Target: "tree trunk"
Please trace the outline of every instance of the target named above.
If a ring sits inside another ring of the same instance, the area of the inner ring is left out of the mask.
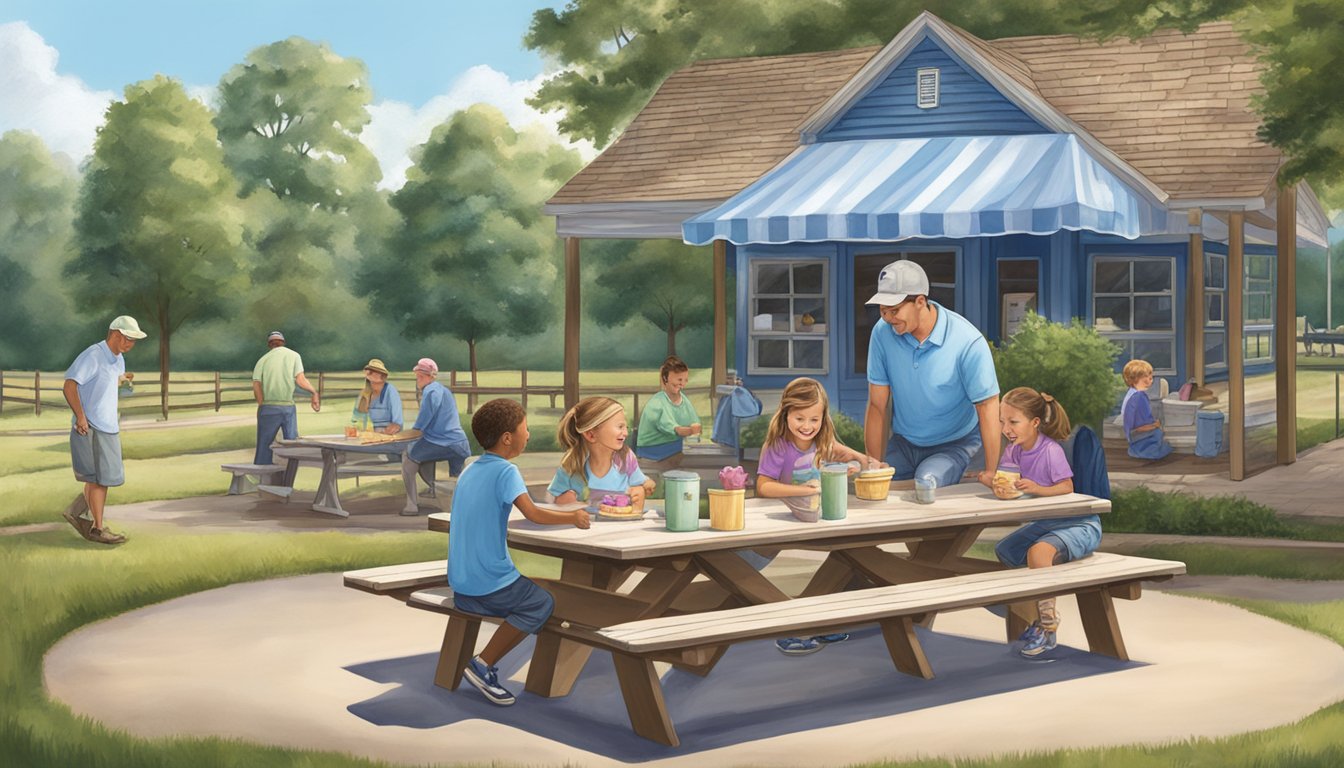
[[[170,359],[170,334],[166,313],[161,313],[159,320],[159,367],[162,417],[166,421],[169,415],[169,381]]]
[[[669,323],[667,327],[667,355],[670,356],[676,355],[676,337],[679,331],[684,328],[684,324],[677,324]]]

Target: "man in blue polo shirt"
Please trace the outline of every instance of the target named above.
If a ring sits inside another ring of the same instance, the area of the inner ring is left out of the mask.
[[[879,305],[882,320],[872,330],[868,358],[869,398],[863,427],[867,455],[884,455],[899,479],[931,476],[940,487],[959,483],[972,459],[983,449],[985,462],[979,478],[988,485],[1000,456],[999,387],[990,349],[982,334],[967,319],[928,299],[929,283],[923,268],[911,261],[903,260],[887,265],[879,275],[878,292],[866,303]],[[892,434],[884,454],[881,445],[886,410],[893,397]]]
[[[73,468],[76,478],[84,483],[83,491],[64,512],[65,519],[85,538],[96,543],[117,544],[125,541],[125,536],[113,532],[104,525],[104,507],[109,488],[124,484],[124,472],[119,434],[118,391],[120,384],[134,377],[126,371],[123,355],[134,347],[137,341],[146,337],[133,317],[119,315],[110,325],[105,340],[88,347],[77,357],[65,373],[63,394],[73,414],[70,441]]]

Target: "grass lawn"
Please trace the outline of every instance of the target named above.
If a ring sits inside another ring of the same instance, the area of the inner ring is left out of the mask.
[[[443,536],[426,532],[383,533],[354,537],[339,533],[202,534],[165,528],[131,529],[132,543],[119,548],[97,548],[76,539],[67,529],[0,537],[0,570],[6,585],[0,592],[0,638],[0,766],[149,766],[363,766],[386,765],[343,755],[276,748],[217,738],[140,739],[108,729],[47,698],[42,683],[42,656],[59,638],[89,623],[169,599],[233,583],[442,557]],[[1294,725],[1216,740],[1194,740],[1161,747],[1070,750],[955,763],[959,766],[1344,766],[1344,704],[1331,706]],[[112,502],[223,493],[227,480],[217,465],[250,455],[251,425],[207,424],[126,432],[128,485],[113,491]],[[59,520],[59,511],[76,491],[65,450],[66,413],[7,414],[0,421],[0,525]],[[1150,548],[1140,554],[1187,561],[1192,573],[1252,573],[1283,578],[1344,579],[1344,563],[1331,558],[1202,545]],[[1314,604],[1228,601],[1344,643],[1344,601]],[[332,406],[321,414],[300,411],[301,430],[315,432],[338,432],[349,410]],[[557,561],[515,552],[521,570],[535,576],[557,576]],[[386,481],[351,490],[352,496],[397,490]],[[899,765],[948,766],[950,761],[933,759]],[[224,416],[249,416],[252,409],[240,406]],[[55,430],[50,436],[21,434],[28,430]],[[977,545],[975,554],[992,556],[990,547]],[[531,422],[535,434],[546,416]]]

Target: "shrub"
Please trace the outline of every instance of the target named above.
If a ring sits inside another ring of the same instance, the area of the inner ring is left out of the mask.
[[[835,427],[837,438],[840,442],[863,453],[864,445],[863,426],[843,413],[833,410],[830,414]],[[744,448],[761,448],[772,414],[763,414],[747,423],[742,427],[741,438]]]
[[[1050,394],[1062,404],[1074,424],[1087,424],[1099,432],[1102,422],[1115,406],[1124,387],[1122,376],[1114,372],[1114,363],[1121,349],[1076,318],[1068,325],[1053,322],[1030,312],[1015,334],[993,350],[998,380],[1003,393],[1021,385]]]
[[[1114,492],[1112,500],[1112,511],[1102,517],[1103,529],[1112,532],[1134,532],[1189,535],[1235,536],[1265,538],[1298,538],[1298,529],[1277,517],[1271,508],[1239,496],[1203,497],[1181,492],[1156,492],[1143,487]]]

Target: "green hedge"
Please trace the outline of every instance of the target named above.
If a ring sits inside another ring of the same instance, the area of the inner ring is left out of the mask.
[[[864,449],[863,425],[841,412],[832,410],[831,415],[839,441],[861,453]],[[742,429],[741,438],[744,448],[761,448],[768,426],[773,414],[763,413],[761,416],[746,423]]]
[[[1301,528],[1279,519],[1271,508],[1239,496],[1204,497],[1180,492],[1157,492],[1142,487],[1114,492],[1112,500],[1112,511],[1103,518],[1103,528],[1110,532],[1135,532],[1164,534],[1230,536],[1265,538],[1301,538]]]

